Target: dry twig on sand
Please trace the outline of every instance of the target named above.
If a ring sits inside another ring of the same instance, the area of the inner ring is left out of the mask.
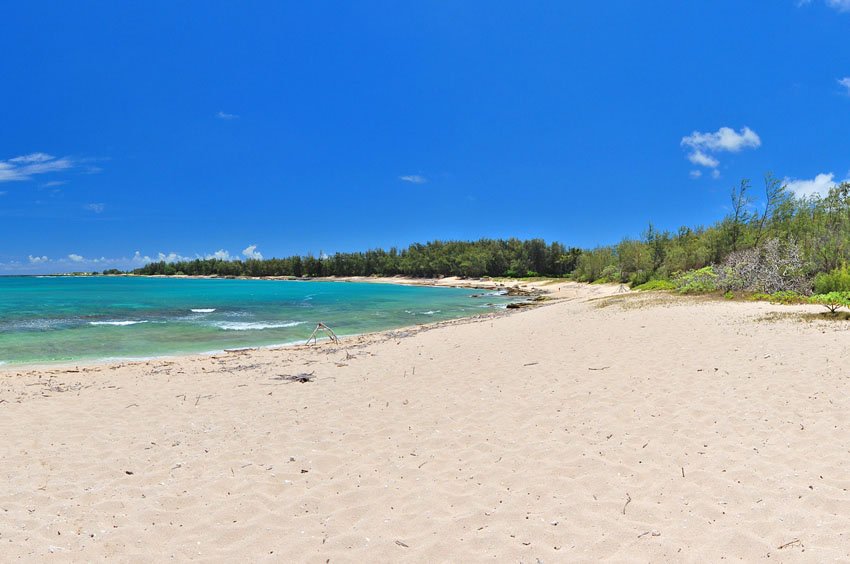
[[[315,371],[308,373],[301,373],[294,375],[280,375],[273,378],[274,379],[283,381],[291,383],[297,382],[302,383],[312,382],[315,378]]]

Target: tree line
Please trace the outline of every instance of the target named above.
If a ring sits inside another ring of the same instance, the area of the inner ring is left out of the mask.
[[[568,248],[557,242],[547,244],[543,239],[519,240],[482,239],[478,241],[435,241],[424,244],[413,244],[404,249],[377,249],[364,252],[338,253],[328,256],[293,256],[284,258],[236,260],[204,259],[173,262],[152,262],[132,272],[142,275],[203,275],[260,277],[267,276],[319,277],[326,276],[390,276],[401,275],[413,277],[457,276],[462,277],[517,277],[540,276],[563,277],[574,271],[582,251],[577,248]]]
[[[687,273],[731,261],[741,270],[742,251],[750,251],[747,257],[764,257],[765,253],[793,253],[797,279],[813,280],[816,274],[834,271],[850,262],[850,182],[834,186],[826,195],[795,196],[779,178],[767,173],[762,187],[755,193],[750,180],[744,180],[730,191],[730,213],[710,226],[682,227],[676,231],[658,230],[651,223],[640,237],[624,238],[618,244],[582,249],[540,239],[483,239],[476,241],[434,241],[402,248],[380,249],[327,256],[295,256],[262,260],[233,260],[203,259],[175,262],[153,262],[133,272],[150,275],[287,276],[396,276],[426,277],[449,276],[472,277],[570,277],[576,280],[628,283],[635,286],[658,280],[672,280]]]

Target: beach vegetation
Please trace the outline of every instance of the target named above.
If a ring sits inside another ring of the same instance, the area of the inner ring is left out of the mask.
[[[358,252],[318,253],[279,258],[238,260],[202,259],[174,262],[153,262],[135,270],[135,274],[230,276],[268,277],[369,276],[401,276],[423,278],[454,276],[466,278],[495,277],[566,277],[583,282],[627,284],[635,288],[657,281],[668,281],[684,294],[718,291],[739,294],[759,293],[771,296],[785,291],[803,295],[850,291],[850,220],[850,182],[840,183],[823,195],[797,196],[789,192],[783,181],[768,173],[764,178],[764,191],[757,194],[749,180],[743,180],[730,191],[729,213],[710,226],[681,227],[671,232],[650,224],[639,237],[626,237],[621,242],[587,249],[536,239],[482,239],[475,241],[434,241],[412,244],[404,248],[376,249]]]
[[[632,286],[631,289],[637,291],[671,291],[676,289],[676,284],[669,280],[663,279],[656,279],[654,280],[650,280],[642,284],[636,286]]]
[[[686,294],[709,293],[714,292],[718,289],[717,284],[717,280],[718,276],[711,265],[702,268],[678,274],[673,281],[676,289],[679,293]]]
[[[815,294],[827,294],[833,292],[850,292],[850,268],[845,264],[840,267],[827,272],[818,273],[814,278],[814,290]]]
[[[809,297],[793,291],[779,291],[771,294],[760,292],[751,294],[746,298],[751,301],[765,301],[773,304],[790,305],[809,303]]]
[[[842,307],[850,307],[850,293],[844,292],[831,292],[824,294],[815,294],[809,298],[810,303],[821,305],[828,309],[830,313],[834,314]]]

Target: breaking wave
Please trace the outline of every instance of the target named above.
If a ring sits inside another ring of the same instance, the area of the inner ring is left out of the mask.
[[[301,321],[293,321],[291,322],[274,323],[264,322],[220,322],[213,325],[219,328],[219,329],[233,331],[245,331],[293,327],[305,323]]]

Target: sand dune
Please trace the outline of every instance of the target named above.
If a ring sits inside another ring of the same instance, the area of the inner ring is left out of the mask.
[[[550,562],[576,560],[713,561],[722,559],[841,560],[850,559],[850,396],[847,392],[850,336],[845,323],[805,322],[784,313],[806,310],[763,304],[630,295],[587,300],[617,289],[564,284],[552,294],[564,299],[536,309],[346,340],[341,344],[69,369],[51,368],[0,372],[0,475],[0,544],[5,559],[41,560],[52,553],[64,559],[305,561],[309,562],[484,561]],[[292,383],[284,377],[313,372],[312,382]]]

